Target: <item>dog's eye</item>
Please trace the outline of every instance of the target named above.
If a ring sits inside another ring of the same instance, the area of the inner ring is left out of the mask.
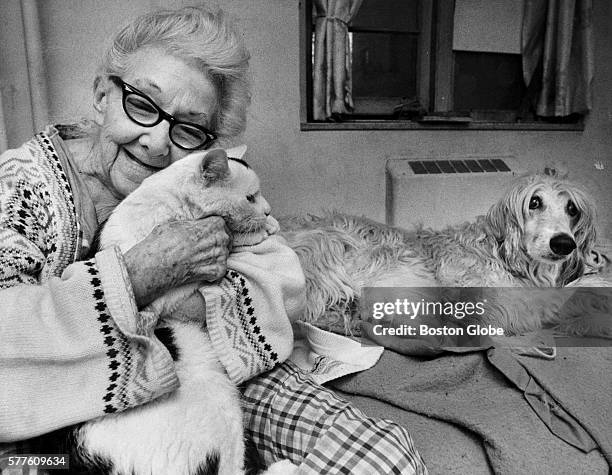
[[[247,195],[246,198],[248,202],[253,203],[255,202],[255,196],[253,195]]]
[[[568,201],[566,208],[567,212],[570,217],[576,217],[579,213],[579,212],[572,200]]]
[[[542,201],[540,197],[538,196],[533,196],[530,201],[529,205],[529,209],[533,210],[536,209],[540,208],[542,205]]]

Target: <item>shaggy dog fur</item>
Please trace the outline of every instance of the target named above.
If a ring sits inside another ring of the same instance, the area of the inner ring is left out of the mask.
[[[547,324],[555,326],[567,333],[612,336],[611,305],[606,296],[598,294],[592,287],[611,286],[607,276],[608,259],[594,249],[596,238],[594,205],[585,193],[571,183],[546,176],[530,176],[519,180],[488,213],[472,222],[438,231],[420,229],[412,233],[363,218],[332,212],[323,215],[284,219],[281,223],[284,235],[300,258],[306,276],[308,306],[305,319],[330,328],[341,322],[347,332],[355,333],[359,326],[358,303],[362,287],[494,287],[488,291],[487,315],[479,318],[478,322],[500,326],[510,335],[537,329]],[[578,299],[575,292],[570,303],[550,290],[537,292],[538,287],[584,286]]]

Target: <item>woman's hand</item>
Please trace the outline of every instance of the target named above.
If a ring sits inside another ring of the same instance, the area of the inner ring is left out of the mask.
[[[170,222],[157,226],[148,236],[125,253],[124,258],[132,284],[136,302],[139,308],[147,305],[166,290],[183,284],[201,281],[215,282],[226,274],[226,263],[229,252],[230,241],[229,232],[223,219],[216,215],[199,220]]]

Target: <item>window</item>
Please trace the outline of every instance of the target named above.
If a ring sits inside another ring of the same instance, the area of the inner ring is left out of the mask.
[[[354,106],[353,117],[370,115],[391,116],[396,106],[404,102],[406,98],[418,98],[417,84],[419,80],[418,67],[420,39],[421,34],[418,20],[419,2],[395,0],[381,3],[371,2],[364,2],[348,27],[352,69],[352,89]]]
[[[568,45],[563,43],[563,34],[546,23],[552,12],[543,9],[531,11],[524,6],[524,0],[335,0],[304,0],[302,6],[303,55],[302,76],[302,125],[303,129],[332,128],[555,128],[581,129],[583,118],[590,108],[590,90],[584,87],[585,97],[560,98],[554,87],[555,78],[546,77],[557,58],[547,58],[542,52],[545,31],[549,40],[559,41],[558,50],[567,53],[568,61],[590,67],[582,58],[589,57],[592,40],[588,35]],[[588,24],[589,16],[579,6],[575,11],[554,13],[569,15],[568,28]],[[534,52],[521,45],[521,38],[533,34]],[[584,83],[589,85],[593,70],[585,70],[583,76]],[[524,74],[524,63],[529,67],[529,74]],[[554,104],[546,103],[555,93]],[[570,105],[559,109],[559,102]],[[525,77],[530,77],[530,83],[526,85]]]

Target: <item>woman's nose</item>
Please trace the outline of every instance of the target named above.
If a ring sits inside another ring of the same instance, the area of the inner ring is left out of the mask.
[[[162,120],[160,123],[152,127],[144,128],[139,140],[142,146],[147,149],[150,157],[163,157],[169,155],[171,141],[169,135],[170,124],[166,120]]]

